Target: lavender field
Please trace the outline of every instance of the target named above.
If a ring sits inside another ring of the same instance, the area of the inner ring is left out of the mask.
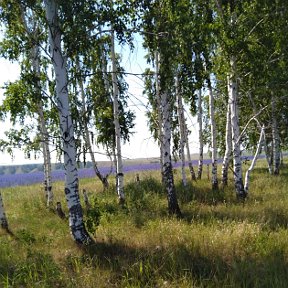
[[[5,175],[0,175],[0,188],[27,185],[39,183],[43,182],[44,176],[44,172],[33,172],[29,173],[24,173]],[[124,171],[125,173],[129,172],[133,172],[149,170],[156,170],[160,169],[160,163],[140,163],[138,164],[130,164],[124,166]],[[92,178],[96,176],[92,168],[87,169],[79,169],[79,178]],[[52,181],[59,181],[64,180],[65,175],[64,170],[56,170],[52,172]],[[110,167],[100,167],[99,169],[104,175],[110,171]],[[176,168],[180,166],[180,162],[175,162],[177,163],[173,163],[173,167]],[[204,160],[204,166],[212,162],[209,159]],[[193,161],[193,165],[197,165],[197,160]]]
[[[44,172],[37,172],[25,173],[2,175],[0,175],[0,188],[19,186],[26,185],[34,184],[43,182],[44,176]],[[151,170],[156,170],[160,169],[160,163],[141,163],[136,164],[132,164],[124,165],[123,169],[125,173],[130,172],[144,171]],[[88,169],[79,169],[79,178],[91,178],[95,177],[94,169],[90,168]],[[64,180],[65,174],[64,170],[56,170],[52,172],[52,181],[59,181]],[[100,172],[105,175],[110,171],[110,167],[99,167]],[[207,165],[211,163],[211,159],[203,159],[203,165]],[[179,162],[173,162],[173,168],[178,168],[182,164]],[[250,156],[242,157],[242,161],[250,160],[254,157]],[[191,161],[195,167],[198,165],[198,160]],[[218,163],[222,163],[222,159],[218,159]],[[264,156],[260,154],[259,158],[263,158]],[[185,164],[188,166],[188,163]]]

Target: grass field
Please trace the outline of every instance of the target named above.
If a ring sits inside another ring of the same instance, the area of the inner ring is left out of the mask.
[[[264,162],[260,161],[252,174],[249,198],[244,205],[236,202],[232,180],[229,187],[212,192],[206,175],[199,181],[192,183],[186,188],[181,186],[179,170],[175,172],[176,183],[179,202],[184,216],[181,220],[167,216],[167,200],[161,186],[159,172],[142,172],[140,184],[134,181],[135,173],[129,173],[125,177],[127,203],[125,207],[119,207],[113,186],[109,191],[102,192],[101,184],[94,179],[81,179],[80,188],[88,191],[92,208],[86,217],[97,244],[92,247],[79,247],[71,239],[67,220],[62,220],[54,213],[45,207],[44,194],[39,185],[6,188],[1,190],[10,227],[14,235],[9,235],[0,229],[0,287],[233,287],[288,287],[288,167],[283,166],[280,177],[270,176],[264,167]],[[60,200],[65,210],[63,183],[58,182],[54,184],[55,202]]]

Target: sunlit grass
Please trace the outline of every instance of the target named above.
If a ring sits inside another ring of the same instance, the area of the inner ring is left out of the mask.
[[[97,179],[80,179],[80,195],[83,202],[82,192],[85,188],[92,204],[96,196],[97,208],[101,214],[100,223],[94,235],[97,244],[93,247],[83,248],[77,246],[71,239],[67,220],[62,220],[45,206],[45,197],[40,185],[27,186],[3,189],[2,194],[10,227],[14,237],[0,230],[0,287],[232,287],[287,287],[288,279],[288,183],[287,166],[282,169],[282,174],[276,177],[269,175],[264,167],[265,163],[260,162],[252,174],[249,197],[244,204],[236,201],[232,181],[225,190],[211,191],[211,185],[204,173],[202,180],[191,183],[185,189],[180,182],[180,172],[174,173],[179,202],[183,213],[183,220],[168,216],[167,209],[167,198],[161,186],[159,173],[155,171],[140,173],[140,183],[135,183],[135,173],[126,174],[126,203],[124,207],[119,207],[112,176],[110,180],[111,188],[105,192]],[[58,182],[54,184],[55,201],[61,201],[65,213],[67,214],[62,183]],[[86,209],[83,203],[84,212],[86,216]]]

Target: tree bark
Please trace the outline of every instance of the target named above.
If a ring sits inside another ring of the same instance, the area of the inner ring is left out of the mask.
[[[189,143],[188,132],[187,125],[185,125],[185,142],[187,154],[187,157],[189,170],[191,177],[192,181],[196,181],[196,177],[191,158]]]
[[[264,125],[261,129],[260,137],[259,138],[256,151],[250,166],[246,172],[245,177],[245,182],[244,187],[246,195],[248,195],[249,186],[250,176],[251,173],[255,165],[262,146],[263,145],[264,133],[265,135],[264,129]]]
[[[211,125],[211,134],[212,162],[212,175],[211,179],[212,183],[212,189],[217,191],[218,187],[217,168],[217,151],[216,132],[216,124],[215,117],[214,100],[214,96],[212,88],[210,79],[208,79],[209,100],[209,110]]]
[[[231,157],[232,145],[231,125],[231,116],[230,105],[228,102],[227,109],[226,118],[225,145],[226,145],[225,150],[225,154],[223,159],[222,168],[222,184],[223,186],[227,186],[228,182],[228,172],[230,157]]]
[[[187,187],[187,179],[185,169],[185,150],[184,152],[186,141],[186,135],[185,129],[186,125],[185,122],[184,111],[181,94],[179,90],[179,80],[178,75],[177,73],[175,82],[176,90],[176,95],[178,102],[177,110],[178,114],[178,119],[180,130],[180,150],[181,166],[182,184]]]
[[[37,44],[39,40],[40,32],[38,25],[34,23],[32,31],[28,26],[27,19],[25,16],[25,9],[23,5],[24,4],[20,4],[22,21],[25,28],[26,32],[31,39],[37,39],[36,41],[34,40],[33,45],[30,51],[31,51],[32,68],[35,75],[36,81],[35,90],[37,91],[37,95],[35,95],[37,114],[38,114],[42,145],[44,162],[44,188],[46,199],[47,207],[51,207],[53,204],[53,198],[54,196],[52,190],[51,161],[51,157],[49,145],[49,136],[45,119],[44,115],[43,106],[41,86],[40,80],[41,76],[40,63],[40,48]],[[35,23],[37,21],[34,19]]]
[[[53,201],[54,196],[52,190],[51,161],[51,157],[49,145],[49,136],[44,115],[43,104],[41,98],[41,88],[40,83],[38,83],[36,88],[38,92],[40,98],[37,102],[37,112],[38,114],[41,134],[41,138],[43,150],[44,166],[44,191],[45,191],[47,207],[52,207]],[[32,50],[33,55],[32,59],[34,72],[40,80],[40,65],[39,61],[40,53],[38,46],[34,46]]]
[[[47,22],[49,26],[49,34],[50,52],[56,78],[56,85],[57,107],[59,112],[61,137],[64,156],[65,180],[65,192],[67,204],[69,212],[69,224],[72,236],[77,243],[82,244],[88,244],[93,242],[84,225],[82,207],[80,203],[78,173],[76,162],[76,151],[74,135],[74,131],[70,109],[68,93],[68,77],[66,67],[66,60],[63,54],[61,44],[61,31],[58,20],[58,7],[55,0],[45,0],[46,16]]]
[[[276,114],[275,100],[275,96],[273,94],[272,97],[272,104],[271,102],[272,110],[272,132],[273,152],[273,174],[275,175],[279,175],[280,163],[281,156],[280,151],[280,143],[278,127],[277,119]]]
[[[119,199],[119,203],[123,204],[125,202],[124,187],[124,178],[122,158],[121,149],[121,133],[119,119],[119,108],[118,97],[119,91],[117,81],[117,76],[116,74],[117,72],[115,54],[114,31],[112,31],[111,36],[111,50],[112,70],[112,74],[113,96],[113,111],[115,131],[116,158],[117,160],[116,166],[117,192]]]
[[[9,230],[8,225],[8,223],[4,208],[1,192],[0,193],[0,223],[2,228],[8,231]]]
[[[199,89],[198,96],[198,110],[197,117],[199,129],[198,128],[199,134],[199,154],[198,169],[198,173],[197,178],[201,180],[203,168],[203,129],[202,119],[203,115],[202,104],[202,96],[201,89]]]
[[[176,195],[176,191],[174,183],[174,178],[172,169],[171,152],[171,104],[169,100],[168,93],[164,92],[161,96],[161,102],[163,110],[163,116],[162,120],[163,126],[163,175],[166,189],[167,193],[168,205],[168,212],[172,215],[174,214],[181,218],[181,212],[178,203]]]
[[[272,174],[272,171],[271,156],[268,149],[267,144],[266,136],[265,132],[265,128],[263,124],[264,129],[263,140],[263,146],[266,160],[268,168],[269,174],[273,175]],[[256,116],[257,113],[257,110],[255,104],[253,100],[250,92],[249,91],[248,96],[250,101],[253,108],[253,112]],[[262,128],[260,122],[256,119],[258,130],[259,128],[260,134],[262,130]]]
[[[44,116],[43,107],[39,102],[38,104],[38,110],[39,120],[41,132],[41,138],[43,150],[44,166],[44,191],[45,191],[47,207],[52,207],[53,205],[53,201],[54,197],[52,189],[52,181],[51,170],[52,172],[51,163],[51,157],[49,145],[49,138],[48,131],[46,126],[46,122]]]
[[[238,94],[236,75],[236,59],[233,55],[230,60],[230,65],[231,71],[229,75],[228,84],[228,91],[229,101],[231,113],[232,149],[233,155],[233,165],[234,181],[235,185],[236,195],[238,199],[243,200],[246,198],[246,194],[244,188],[242,176],[242,166],[241,157],[240,142],[239,135],[240,135],[239,120]]]
[[[156,69],[155,78],[156,76],[155,82],[156,96],[157,106],[158,114],[157,112],[158,120],[158,134],[160,150],[160,163],[162,185],[165,181],[164,179],[164,175],[163,166],[164,168],[163,161],[163,126],[162,121],[163,123],[162,116],[162,112],[160,88],[159,70],[160,66],[159,59],[159,54],[157,50],[155,53],[155,71]]]

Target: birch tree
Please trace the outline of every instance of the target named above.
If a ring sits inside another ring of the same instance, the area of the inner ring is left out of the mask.
[[[186,148],[187,156],[189,171],[191,176],[191,180],[192,180],[196,181],[196,177],[195,172],[194,170],[192,161],[191,156],[189,144],[188,131],[187,125],[185,125],[184,130],[185,144]]]
[[[58,15],[58,4],[53,0],[44,0],[46,15],[46,17],[49,29],[49,36],[50,52],[51,58],[55,72],[56,82],[57,105],[59,113],[60,123],[60,127],[62,142],[62,147],[64,155],[65,181],[65,192],[67,204],[69,212],[69,224],[72,236],[77,243],[84,244],[92,243],[92,239],[86,230],[83,220],[83,213],[79,196],[79,186],[78,173],[76,163],[76,154],[75,143],[72,119],[69,104],[68,91],[67,87],[68,83],[66,63],[66,60],[62,50],[62,43],[61,39],[62,35]]]
[[[261,134],[263,128],[264,132],[263,130],[263,145],[265,156],[266,161],[267,163],[269,174],[272,174],[272,169],[271,156],[268,150],[266,136],[265,128],[265,124],[262,124],[262,127],[260,122],[257,118],[257,122],[256,120],[258,130]],[[254,115],[259,114],[259,111],[257,111],[257,108],[251,94],[251,91],[249,91],[248,94],[249,101],[252,107]]]
[[[277,119],[276,115],[275,98],[275,97],[272,93],[271,106],[272,111],[271,115],[272,119],[271,118],[272,126],[272,134],[273,154],[273,174],[275,175],[279,175],[280,163],[280,140],[279,136]]]
[[[163,91],[161,97],[161,103],[163,116],[162,120],[163,124],[163,140],[162,138],[163,144],[163,175],[165,183],[167,193],[168,203],[168,210],[170,214],[175,214],[179,216],[181,215],[180,209],[178,203],[176,196],[176,192],[174,182],[171,159],[171,113],[173,101],[171,104],[171,95],[169,98],[168,91]]]
[[[229,162],[231,157],[232,145],[231,125],[231,114],[230,105],[228,102],[227,106],[226,119],[225,138],[225,152],[222,165],[222,184],[223,186],[227,186],[228,182],[228,174]]]
[[[115,54],[114,32],[112,29],[111,36],[111,52],[112,70],[112,74],[113,96],[113,114],[115,130],[116,158],[116,170],[117,192],[119,200],[119,201],[122,205],[125,201],[124,190],[124,178],[123,167],[121,147],[121,134],[119,118],[119,102],[118,98],[119,96],[119,92],[117,78],[117,72]]]
[[[51,157],[49,143],[49,136],[46,122],[44,114],[42,97],[41,84],[40,79],[41,79],[40,56],[40,48],[38,43],[40,42],[40,31],[39,24],[37,24],[34,15],[34,23],[29,24],[34,28],[30,29],[25,16],[25,11],[23,6],[21,4],[21,13],[22,19],[26,32],[30,39],[34,39],[31,49],[32,71],[35,77],[35,89],[38,96],[35,98],[37,99],[36,108],[39,119],[38,121],[39,123],[41,134],[41,138],[44,160],[44,187],[47,203],[47,207],[51,207],[53,203],[52,181],[51,170]]]
[[[261,147],[263,144],[264,135],[265,131],[264,130],[264,126],[262,126],[260,135],[257,146],[254,157],[253,158],[250,166],[247,170],[245,176],[245,182],[244,187],[246,195],[248,195],[249,189],[249,187],[250,175],[255,165],[261,149]]]
[[[247,1],[244,12],[245,16],[240,15],[242,19],[250,19],[241,24],[241,30],[245,32],[245,42],[242,46],[246,52],[242,54],[240,62],[246,64],[240,67],[242,75],[246,75],[241,80],[242,91],[245,90],[249,100],[245,103],[242,98],[241,105],[245,105],[245,112],[251,111],[255,114],[268,104],[269,108],[262,112],[257,118],[260,123],[255,125],[255,131],[260,133],[262,124],[265,126],[264,141],[264,150],[270,174],[278,173],[279,153],[280,144],[285,142],[283,137],[287,128],[281,129],[282,124],[285,117],[281,116],[284,111],[286,95],[287,87],[286,83],[287,75],[287,50],[282,48],[287,47],[288,40],[285,36],[287,25],[283,21],[287,16],[287,6],[285,1],[272,1],[260,0],[253,3]],[[244,148],[249,147],[257,147],[257,143],[258,135],[254,132],[249,135],[242,143]],[[249,113],[242,113],[242,123],[245,123],[245,119]],[[276,163],[272,163],[274,160],[274,152]],[[238,26],[241,21],[237,21]]]
[[[174,39],[166,31],[172,31],[172,26],[171,19],[169,19],[168,6],[161,5],[165,3],[159,3],[152,1],[145,9],[145,14],[142,26],[144,30],[144,35],[145,45],[148,49],[150,59],[154,60],[155,53],[159,55],[159,73],[157,73],[157,77],[159,88],[159,97],[150,103],[156,108],[156,116],[155,120],[161,117],[161,119],[155,127],[159,127],[162,134],[160,141],[163,150],[160,151],[162,164],[163,181],[167,195],[168,205],[168,210],[169,214],[173,214],[181,216],[181,212],[178,204],[172,168],[171,150],[172,126],[172,115],[175,103],[175,93],[173,89],[174,79],[174,67],[175,62],[173,62],[171,56],[175,54]],[[150,95],[155,97],[155,93]],[[157,103],[158,99],[162,100]],[[165,24],[165,19],[168,21]]]
[[[234,182],[235,184],[236,194],[239,199],[243,199],[247,196],[244,190],[242,175],[242,166],[240,146],[240,137],[239,139],[240,134],[239,119],[238,96],[238,92],[236,80],[236,59],[232,55],[230,64],[232,70],[229,75],[228,86],[228,90],[229,102],[231,114],[230,113],[231,119],[231,132],[232,142],[233,164]]]
[[[4,206],[2,196],[0,191],[0,223],[2,228],[8,231],[9,227],[8,229],[8,223],[4,208]]]
[[[187,182],[185,168],[185,152],[186,136],[187,134],[185,130],[186,127],[184,115],[184,110],[183,106],[182,97],[179,90],[179,85],[178,72],[176,72],[175,87],[176,91],[176,95],[178,104],[177,109],[178,117],[178,121],[180,128],[180,149],[179,153],[180,153],[181,164],[181,168],[182,182],[184,186],[187,186]]]
[[[202,119],[203,117],[202,100],[202,95],[201,88],[198,92],[198,110],[197,114],[198,128],[199,149],[198,171],[197,176],[198,179],[201,179],[202,175],[203,167],[203,129]]]
[[[78,82],[82,102],[81,105],[82,126],[84,131],[83,132],[83,136],[85,144],[85,146],[89,153],[92,164],[92,166],[96,176],[97,176],[103,185],[104,189],[107,189],[109,186],[107,178],[108,176],[109,175],[103,176],[98,168],[98,167],[94,153],[91,139],[90,134],[88,127],[89,122],[88,118],[90,114],[91,113],[88,114],[86,102],[86,96],[83,82],[82,77],[79,77]],[[82,71],[80,67],[79,59],[76,60],[77,71]]]
[[[46,99],[44,106],[43,96],[43,92],[41,86],[45,86],[48,80],[41,71],[40,62],[45,63],[40,52],[40,45],[46,42],[40,27],[41,25],[41,20],[37,13],[22,3],[16,1],[10,1],[12,5],[13,9],[8,9],[9,3],[2,3],[3,14],[1,15],[6,27],[5,32],[5,37],[1,44],[1,51],[4,57],[21,62],[21,69],[20,80],[10,83],[6,86],[5,97],[1,108],[4,113],[10,113],[10,120],[15,126],[19,119],[24,127],[24,122],[20,120],[25,118],[30,117],[32,121],[36,113],[38,128],[31,129],[32,125],[23,130],[24,133],[15,133],[13,128],[6,133],[10,139],[10,143],[2,141],[3,146],[17,146],[21,145],[19,137],[24,140],[22,141],[29,159],[30,151],[34,150],[35,153],[42,148],[44,163],[44,188],[48,207],[52,205],[53,199],[51,172],[51,166],[50,143],[46,113],[43,107],[48,104]],[[37,134],[25,139],[25,134],[32,131]],[[20,38],[23,43],[14,42],[14,38]],[[18,104],[15,108],[15,99],[17,99]],[[23,101],[19,101],[20,96]]]
[[[160,160],[161,172],[162,182],[164,185],[164,181],[163,166],[164,168],[163,161],[163,135],[162,114],[161,103],[160,88],[160,84],[159,65],[159,54],[157,50],[156,49],[155,56],[155,86],[157,109],[157,116],[158,124],[156,124],[158,132],[158,139],[160,151]]]
[[[216,123],[215,119],[214,102],[214,96],[210,79],[208,79],[209,100],[209,110],[211,125],[211,134],[212,162],[212,189],[217,191],[218,187],[217,166],[217,153],[216,134]]]
[[[246,195],[243,182],[242,173],[241,151],[240,146],[241,145],[239,121],[239,97],[237,65],[236,48],[242,43],[240,37],[233,42],[234,37],[236,37],[238,32],[236,22],[238,9],[240,6],[237,1],[230,0],[226,3],[222,3],[222,1],[216,0],[215,1],[218,16],[223,29],[222,34],[218,34],[222,41],[222,49],[225,49],[227,54],[226,60],[229,65],[227,65],[227,73],[228,81],[227,85],[228,97],[228,102],[230,106],[231,128],[232,147],[234,180],[236,196],[241,200],[245,199]]]

